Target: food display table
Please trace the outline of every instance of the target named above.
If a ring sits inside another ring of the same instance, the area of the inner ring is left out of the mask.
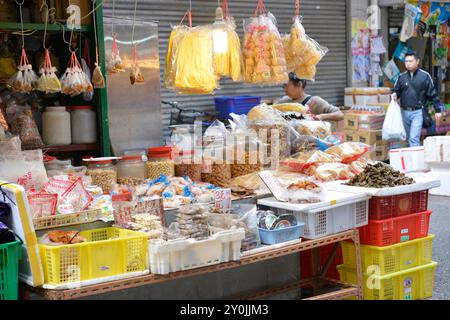
[[[80,298],[129,289],[142,286],[171,281],[183,278],[231,269],[302,252],[308,250],[313,250],[313,270],[315,270],[315,276],[280,287],[272,288],[246,296],[232,297],[236,299],[259,299],[273,295],[287,292],[309,286],[313,288],[313,296],[305,298],[309,300],[338,300],[356,296],[360,300],[362,300],[362,270],[360,256],[360,250],[359,233],[357,229],[354,229],[339,233],[313,240],[306,240],[300,239],[265,248],[260,248],[243,253],[240,261],[229,262],[206,267],[173,273],[166,275],[157,275],[151,274],[73,289],[63,290],[48,290],[21,284],[21,297],[28,300],[31,294],[36,294],[44,299],[55,300],[63,300]],[[357,262],[358,285],[352,285],[329,279],[323,277],[329,267],[340,242],[346,240],[353,240]],[[323,267],[318,261],[318,248],[335,243],[335,249]]]

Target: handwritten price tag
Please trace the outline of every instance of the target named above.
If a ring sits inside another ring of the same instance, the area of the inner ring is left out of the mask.
[[[220,189],[215,191],[215,207],[219,212],[226,213],[231,213],[231,189]]]

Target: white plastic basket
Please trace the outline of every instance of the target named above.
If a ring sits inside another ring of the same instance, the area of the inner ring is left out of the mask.
[[[156,274],[168,274],[172,272],[182,271],[232,261],[240,260],[241,241],[245,238],[245,230],[242,228],[235,230],[229,230],[221,231],[213,235],[209,239],[198,241],[193,239],[177,240],[164,242],[150,241],[149,246],[149,268],[151,273]]]
[[[298,221],[305,223],[303,231],[303,237],[309,239],[315,239],[359,227],[364,226],[368,224],[368,196],[364,194],[347,194],[336,192],[328,192],[328,198],[333,199],[316,204],[292,204],[280,202],[273,198],[258,200],[258,204],[269,207],[273,211],[280,214],[291,214],[295,215]]]

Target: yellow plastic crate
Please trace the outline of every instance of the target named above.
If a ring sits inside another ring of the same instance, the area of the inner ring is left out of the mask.
[[[380,247],[365,245],[361,245],[361,259],[363,272],[370,273],[376,272],[379,275],[384,275],[405,270],[426,264],[432,262],[432,243],[435,237],[434,235],[429,235],[428,237],[384,247]],[[356,268],[356,257],[353,242],[346,241],[341,243],[343,258],[343,265],[347,268]]]
[[[363,279],[364,300],[418,300],[428,298],[433,295],[434,283],[434,274],[438,264],[432,261],[431,263],[403,271],[397,272],[382,276],[364,274]],[[357,284],[357,279],[356,270],[347,268],[340,264],[337,268],[341,281],[352,284]]]
[[[80,236],[85,237],[87,242],[79,244],[74,244],[58,246],[45,245],[39,244],[39,249],[44,271],[45,284],[56,286],[64,284],[75,283],[82,281],[108,277],[134,272],[145,271],[148,247],[148,237],[145,233],[116,228],[104,228],[100,229],[87,230],[80,232]]]

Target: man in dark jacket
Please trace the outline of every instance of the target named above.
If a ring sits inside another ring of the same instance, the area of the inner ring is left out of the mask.
[[[401,105],[403,122],[407,135],[408,142],[411,147],[420,146],[420,140],[423,123],[423,116],[422,109],[426,106],[428,102],[432,102],[437,112],[441,112],[441,106],[430,74],[419,68],[420,60],[415,52],[411,52],[405,55],[405,66],[407,71],[401,74],[394,86],[393,90],[393,98]]]

